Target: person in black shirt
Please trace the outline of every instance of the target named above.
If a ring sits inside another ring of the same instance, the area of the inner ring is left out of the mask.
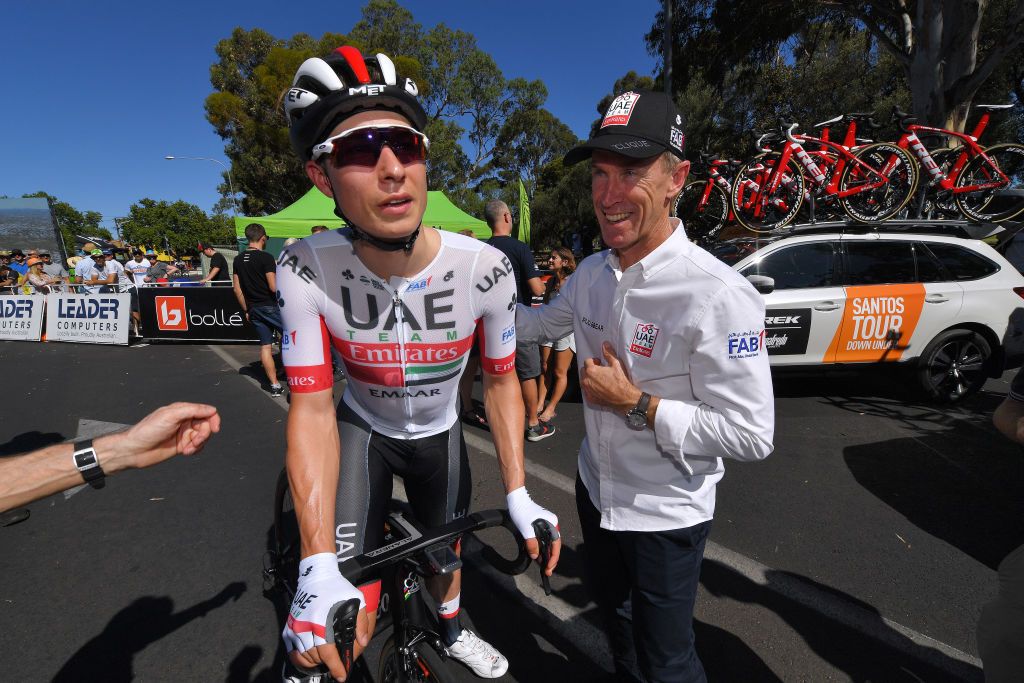
[[[487,242],[503,253],[511,264],[517,285],[517,299],[525,305],[530,306],[534,296],[541,296],[545,292],[531,252],[527,245],[511,237],[512,218],[507,204],[499,200],[492,200],[485,206],[484,217],[494,235]],[[555,433],[555,427],[549,422],[541,422],[538,417],[539,410],[538,379],[541,374],[541,363],[539,347],[536,343],[520,345],[517,341],[516,358],[516,370],[521,388],[527,416],[526,440],[539,441]]]
[[[277,380],[277,371],[272,353],[273,331],[281,332],[283,326],[276,296],[276,264],[274,258],[263,250],[268,238],[264,227],[256,222],[246,227],[245,234],[248,241],[248,248],[234,259],[233,287],[235,295],[242,309],[246,311],[247,318],[257,330],[261,346],[261,361],[268,380],[270,395],[277,396],[283,395],[283,387]]]
[[[199,243],[199,248],[201,252],[210,258],[210,265],[209,270],[206,276],[200,282],[210,282],[212,286],[228,286],[232,280],[228,269],[228,265],[225,257],[208,244]]]

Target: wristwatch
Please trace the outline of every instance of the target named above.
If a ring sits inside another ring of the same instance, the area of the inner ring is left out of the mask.
[[[92,439],[86,439],[74,443],[73,459],[74,465],[82,475],[86,483],[97,489],[103,488],[105,484],[105,473],[101,467],[92,443]]]
[[[627,424],[630,428],[638,431],[644,429],[647,425],[647,411],[651,396],[647,393],[642,393],[638,403],[626,414],[625,419]]]

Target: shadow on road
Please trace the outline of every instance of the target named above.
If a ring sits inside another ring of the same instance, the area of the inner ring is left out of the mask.
[[[982,681],[980,669],[950,658],[935,650],[916,644],[886,624],[875,609],[845,593],[824,586],[804,577],[786,572],[770,570],[766,573],[767,585],[755,583],[726,565],[712,560],[704,560],[700,583],[714,595],[764,607],[775,613],[800,635],[813,653],[846,674],[854,681],[921,682]],[[776,681],[780,679],[751,652],[749,658],[741,641],[738,650],[733,649],[738,638],[729,633],[708,635],[706,625],[696,624],[697,648],[711,681]],[[796,583],[830,593],[857,608],[873,637],[832,620],[817,607],[810,607],[782,593]]]
[[[230,600],[236,600],[246,591],[246,585],[240,581],[230,584],[212,598],[175,613],[173,600],[166,596],[149,596],[138,599],[114,615],[102,632],[90,640],[67,661],[53,679],[54,683],[79,683],[83,681],[103,681],[107,683],[126,683],[134,679],[133,656],[148,646],[193,621],[224,605]]]
[[[995,435],[987,436],[974,427],[955,420],[949,429],[868,444],[845,447],[843,453],[845,461],[857,482],[923,531],[952,545],[992,569],[1012,550],[1024,542],[1024,461],[1019,448]]]
[[[226,683],[279,683],[286,653],[282,638],[277,636],[274,656],[270,665],[255,673],[253,671],[263,657],[263,648],[258,645],[250,644],[241,649],[229,665]],[[287,617],[289,606],[288,598],[280,588],[264,580],[263,596],[273,605],[275,617],[274,622],[266,625],[267,632],[280,634]],[[273,524],[267,529],[265,562],[277,549]],[[290,518],[295,525],[294,515]],[[297,534],[297,529],[293,532]]]
[[[46,433],[35,431],[19,434],[9,441],[0,445],[0,457],[5,457],[17,455],[43,448],[63,442],[67,439],[63,435],[54,432]]]

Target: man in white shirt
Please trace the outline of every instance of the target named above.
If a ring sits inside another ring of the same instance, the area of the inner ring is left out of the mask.
[[[90,272],[95,266],[95,262],[92,255],[99,252],[93,243],[87,242],[83,248],[83,252],[84,256],[76,263],[74,268],[75,278],[77,283],[82,283],[87,280]],[[82,293],[87,293],[87,288],[82,288],[78,290]]]
[[[131,296],[131,313],[133,321],[132,330],[137,335],[141,335],[141,315],[138,288],[144,284],[144,278],[151,264],[144,256],[141,250],[136,249],[133,253],[133,257],[124,264],[123,269],[132,283],[128,290]]]
[[[106,257],[105,263],[108,269],[114,271],[117,276],[116,283],[118,292],[125,293],[134,288],[134,280],[126,271],[124,267],[115,257],[112,250],[107,250],[103,252]]]
[[[114,291],[118,278],[117,269],[109,263],[106,255],[100,249],[94,249],[91,254],[92,267],[87,270],[83,271],[82,282],[86,293],[93,294],[110,293]],[[76,268],[76,273],[80,271],[81,261]]]
[[[701,561],[714,510],[716,485],[723,475],[722,457],[751,461],[765,458],[773,449],[774,405],[767,354],[763,348],[764,304],[758,292],[736,272],[690,242],[679,220],[670,217],[670,207],[686,180],[689,164],[683,158],[682,119],[666,94],[640,90],[620,94],[613,101],[593,138],[565,155],[566,166],[590,157],[592,164],[592,198],[603,240],[611,249],[585,259],[554,301],[539,309],[517,307],[517,338],[547,342],[575,332],[579,354],[586,434],[579,453],[577,504],[584,540],[587,587],[606,618],[618,680],[654,683],[707,680],[693,644],[692,618]]]
[[[146,273],[151,265],[150,261],[146,258],[141,250],[135,250],[133,254],[133,259],[129,260],[125,265],[125,270],[131,273],[137,287],[143,285]]]

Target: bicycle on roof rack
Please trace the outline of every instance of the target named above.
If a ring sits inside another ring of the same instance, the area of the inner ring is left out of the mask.
[[[672,215],[678,217],[683,221],[688,238],[707,249],[717,241],[723,228],[736,221],[729,200],[732,189],[732,183],[738,169],[743,166],[745,161],[721,158],[704,150],[699,153],[699,160],[693,163],[693,174],[707,174],[707,180],[695,180],[686,184],[675,200]],[[770,146],[782,139],[777,133],[769,132],[760,136],[755,143],[758,158],[771,150]]]
[[[373,676],[365,657],[352,661],[359,600],[351,600],[337,610],[334,625],[337,645],[350,682],[371,681],[378,683],[453,683],[478,679],[460,664],[450,659],[442,641],[435,611],[428,606],[420,586],[422,578],[453,573],[463,565],[452,548],[464,535],[495,527],[504,527],[517,541],[518,555],[509,560],[483,542],[481,553],[486,561],[503,573],[514,575],[524,572],[531,562],[522,539],[506,511],[498,509],[479,511],[435,529],[424,529],[414,518],[410,507],[392,499],[391,511],[386,522],[383,545],[338,564],[342,575],[356,586],[378,577],[382,580],[375,637],[394,627],[384,643]],[[294,596],[300,558],[300,537],[286,471],[281,470],[276,487],[272,549],[265,560],[264,576],[270,588],[290,603]],[[540,548],[541,581],[546,595],[551,595],[549,579],[544,573],[553,541],[560,536],[544,519],[533,522]],[[322,673],[324,682],[332,680],[329,674]]]
[[[921,193],[917,213],[921,217],[928,209],[953,216],[958,212],[969,220],[999,222],[1011,219],[1024,212],[1024,145],[1006,143],[983,148],[977,143],[987,126],[992,112],[1012,108],[1012,104],[993,105],[980,104],[973,107],[983,112],[973,131],[969,134],[946,129],[915,124],[916,118],[894,107],[893,118],[902,134],[896,145],[913,153],[927,172],[929,181]],[[923,144],[917,133],[956,141],[956,146],[932,153]]]
[[[798,124],[780,121],[780,130],[786,135],[782,149],[750,162],[739,169],[733,182],[731,205],[738,222],[751,231],[761,233],[771,232],[794,222],[805,199],[811,203],[813,221],[815,203],[836,204],[853,220],[869,223],[880,222],[895,216],[912,198],[918,184],[918,169],[909,153],[893,144],[875,143],[851,149],[825,138],[793,133]],[[817,161],[806,151],[802,143],[813,143],[819,152]]]

